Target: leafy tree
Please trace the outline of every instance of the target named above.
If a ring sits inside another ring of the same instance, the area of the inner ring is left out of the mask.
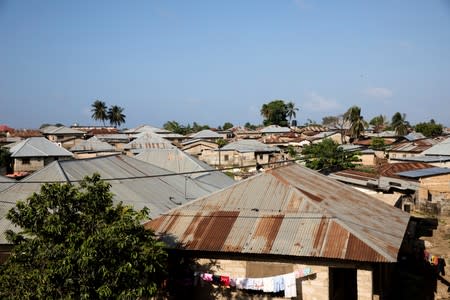
[[[225,122],[222,127],[223,130],[227,130],[233,128],[234,126],[233,124],[229,122]]]
[[[355,167],[355,162],[359,162],[358,153],[353,152],[345,151],[339,145],[331,139],[324,139],[322,142],[305,146],[302,151],[302,154],[305,160],[306,167],[317,170],[319,170],[325,173],[333,171]]]
[[[158,284],[164,275],[167,255],[161,242],[156,241],[154,234],[142,226],[141,221],[148,219],[148,210],[135,211],[130,207],[119,204],[114,206],[109,184],[101,180],[97,173],[91,177],[86,177],[77,187],[69,184],[46,184],[42,186],[40,193],[35,193],[24,202],[19,201],[16,207],[9,211],[7,218],[24,231],[17,233],[7,231],[7,238],[14,245],[11,255],[0,270],[0,298],[5,299],[133,299],[152,296],[157,293]]]
[[[186,133],[185,127],[179,124],[178,122],[174,121],[167,121],[167,122],[163,124],[163,128],[172,132],[179,134],[185,135]]]
[[[201,125],[195,122],[193,122],[192,129],[192,131],[188,133],[190,133],[195,132],[193,133],[198,132],[202,130],[209,129],[211,128],[207,125]]]
[[[376,116],[370,120],[369,124],[373,126],[374,126],[374,131],[377,132],[383,131],[387,126],[388,124],[386,116],[379,114],[381,115]]]
[[[0,169],[3,168],[7,169],[6,170],[6,173],[8,173],[12,172],[13,169],[12,166],[13,161],[11,157],[11,154],[8,149],[4,148],[0,148]]]
[[[287,115],[288,109],[287,111],[287,106],[283,100],[274,100],[269,103],[263,104],[260,111],[262,116],[265,118],[263,122],[264,126],[275,125],[284,126],[288,126]]]
[[[339,116],[326,116],[322,118],[322,125],[327,127],[331,127],[335,128],[339,121]]]
[[[123,108],[116,105],[112,105],[108,110],[108,111],[107,115],[111,125],[115,126],[119,126],[123,123],[125,123],[126,114],[125,116],[123,113],[124,109]]]
[[[292,102],[288,102],[286,105],[286,114],[289,119],[290,123],[292,119],[296,117],[296,112],[300,110],[294,106],[296,105]]]
[[[251,122],[247,122],[244,124],[244,128],[246,128],[248,130],[255,130],[259,127],[258,126],[250,123]]]
[[[350,134],[352,138],[354,138],[358,139],[364,131],[366,124],[366,123],[361,115],[361,108],[357,106],[351,106],[344,115],[344,119],[349,122],[350,122],[351,125],[350,130]]]
[[[222,138],[220,138],[216,140],[217,145],[218,143],[219,148],[223,148],[222,147],[228,144],[228,141]]]
[[[443,130],[443,125],[441,124],[436,124],[433,118],[432,120],[431,118],[430,122],[425,122],[419,123],[415,125],[415,131],[418,132],[422,133],[424,136],[429,137],[434,137],[439,136],[442,134]]]
[[[406,114],[401,114],[400,112],[396,112],[392,117],[391,124],[391,126],[398,136],[403,136],[407,134],[408,132],[409,122],[406,121]]]
[[[371,139],[371,143],[370,147],[375,150],[384,150],[386,147],[385,140],[382,138],[378,137],[374,137]]]
[[[96,121],[101,121],[105,126],[105,121],[109,119],[108,112],[107,108],[106,103],[100,100],[95,100],[95,102],[91,105],[92,109],[91,108],[92,116],[90,117]]]

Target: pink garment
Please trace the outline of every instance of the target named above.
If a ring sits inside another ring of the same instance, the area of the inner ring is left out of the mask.
[[[213,275],[208,273],[202,273],[200,276],[204,281],[211,282],[213,281]]]

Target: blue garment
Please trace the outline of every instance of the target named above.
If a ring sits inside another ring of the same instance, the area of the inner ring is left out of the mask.
[[[274,292],[276,293],[282,291],[284,291],[285,287],[284,283],[284,279],[282,275],[278,275],[280,276],[275,276],[273,280],[274,280]]]

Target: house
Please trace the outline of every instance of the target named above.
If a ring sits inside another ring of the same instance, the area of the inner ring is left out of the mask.
[[[97,138],[98,137],[93,136],[87,140],[85,140],[79,144],[72,147],[70,150],[74,155],[78,159],[87,158],[106,155],[119,154],[116,150],[114,146],[111,145],[106,142],[104,142]]]
[[[250,172],[256,171],[258,165],[266,165],[281,159],[280,148],[267,145],[255,140],[239,140],[230,143],[221,148],[213,150],[206,150],[202,152],[199,158],[201,160],[212,166],[221,168],[226,167],[246,168]]]
[[[189,138],[191,140],[202,140],[215,141],[219,139],[224,139],[224,136],[216,132],[209,129],[205,129],[190,135]]]
[[[334,141],[334,142],[338,144],[342,144],[342,136],[340,132],[334,131],[324,131],[326,132],[321,132],[307,138],[312,144],[316,144],[321,142],[325,139],[330,139]]]
[[[14,144],[9,149],[13,163],[13,172],[33,172],[40,169],[56,160],[64,160],[72,158],[73,154],[69,151],[63,148],[43,137],[32,137]]]
[[[135,158],[178,174],[183,174],[206,184],[214,186],[218,188],[225,188],[236,182],[228,176],[194,157],[176,148],[172,149],[149,149],[142,152],[135,156]]]
[[[83,141],[83,138],[86,132],[72,128],[64,126],[55,126],[51,125],[41,129],[42,134],[49,140],[58,144],[66,149],[69,149],[79,143]]]
[[[419,155],[423,152],[437,144],[436,140],[424,138],[426,139],[419,139],[411,141],[407,141],[401,142],[391,146],[388,150],[386,150],[389,158],[389,162],[395,161],[395,159],[400,158],[407,158],[414,157]]]
[[[148,125],[141,125],[134,128],[127,130],[123,131],[131,137],[134,138],[140,134],[145,133],[156,134],[165,139],[175,144],[179,144],[185,140],[186,138],[185,136],[177,133],[174,133],[168,130]]]
[[[147,207],[151,218],[155,218],[171,209],[195,199],[212,193],[218,190],[224,181],[214,182],[214,178],[210,177],[210,182],[198,180],[192,176],[179,175],[167,170],[134,158],[123,155],[113,155],[86,159],[54,161],[38,171],[17,182],[0,192],[0,252],[9,250],[5,234],[5,230],[18,230],[6,218],[7,212],[20,200],[25,200],[34,193],[39,192],[43,183],[63,182],[76,184],[86,176],[91,176],[95,173],[100,174],[101,178],[112,184],[110,190],[114,195],[113,200],[115,204],[121,202],[125,205],[130,205],[137,210]]]
[[[192,140],[188,140],[181,143],[181,150],[182,150],[187,153],[194,156],[199,157],[204,150],[211,150],[218,149],[219,145],[214,141],[210,141],[201,139],[190,139]]]
[[[113,146],[117,152],[122,152],[126,144],[130,143],[131,139],[128,134],[120,133],[105,133],[101,134],[95,134],[95,137],[99,140],[103,142],[105,142]]]
[[[132,156],[147,149],[172,149],[176,147],[169,141],[163,138],[155,133],[145,132],[137,135],[137,138],[133,140],[124,146],[124,150],[127,154]]]
[[[277,125],[270,125],[260,129],[262,136],[269,135],[284,135],[289,133],[293,131],[288,127],[285,127]]]
[[[206,283],[189,288],[197,298],[238,299],[251,298],[255,296],[276,299],[287,296],[287,287],[284,294],[263,293],[266,280],[273,282],[273,277],[282,274],[290,276],[289,297],[300,299],[386,299],[394,294],[398,286],[393,278],[409,224],[410,215],[374,198],[316,172],[295,164],[272,169],[241,181],[229,187],[176,208],[148,222],[145,226],[153,230],[167,244],[173,256],[195,258],[199,262],[198,271],[235,280],[236,286],[221,291]],[[211,288],[215,290],[206,296],[201,292]],[[258,283],[258,287],[248,285],[242,281]],[[197,273],[193,272],[184,276],[194,277]],[[252,289],[261,289],[256,295]]]
[[[439,142],[438,144],[434,145],[426,150],[422,152],[422,155],[428,156],[439,157],[446,157],[444,158],[450,157],[450,137],[447,138]]]

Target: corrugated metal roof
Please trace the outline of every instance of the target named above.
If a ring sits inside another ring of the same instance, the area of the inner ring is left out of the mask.
[[[217,139],[222,138],[222,135],[219,134],[211,130],[207,129],[205,129],[191,135],[190,134],[190,139]]]
[[[173,208],[199,197],[207,195],[219,188],[190,177],[179,175],[170,176],[126,179],[131,177],[163,175],[171,172],[140,160],[122,155],[111,156],[67,161],[56,161],[0,192],[0,229],[8,226],[9,221],[4,218],[7,212],[17,201],[27,199],[33,192],[40,192],[41,182],[63,182],[80,180],[97,172],[106,180],[113,178],[124,178],[120,180],[110,180],[111,191],[114,195],[115,202],[121,201],[126,205],[131,205],[136,209],[149,208],[152,219]],[[0,244],[6,242],[0,236]]]
[[[0,175],[0,191],[4,190],[15,183],[17,181],[15,180],[5,176]]]
[[[393,151],[398,152],[410,152],[419,153],[424,151],[430,148],[437,143],[434,140],[430,139],[422,139],[424,140],[419,140],[408,142],[404,142],[394,145],[390,148],[389,152]]]
[[[155,133],[151,133],[147,132],[145,133],[139,134],[138,138],[130,142],[124,146],[124,149],[128,150],[135,149],[171,149],[176,147],[169,141],[163,138],[157,134]]]
[[[383,203],[372,197],[313,171],[296,164],[278,168],[256,175],[231,186],[177,208],[147,223],[146,226],[153,229],[174,247],[181,249],[227,253],[270,254],[303,257],[314,257],[373,262],[395,262],[409,221],[409,214]]]
[[[445,156],[450,156],[450,137],[446,139],[437,144],[421,153],[424,155],[435,155],[440,156],[438,155]]]
[[[227,187],[235,182],[233,179],[221,172],[216,170],[205,163],[195,158],[176,148],[172,149],[153,149],[144,151],[134,157],[135,158],[157,166],[175,173],[200,172],[202,173],[195,173],[190,175],[191,178],[194,178],[200,181],[218,188],[222,188]],[[201,172],[203,171],[211,171],[209,172]]]
[[[260,130],[261,133],[287,133],[291,132],[291,129],[289,127],[285,127],[277,125],[270,125],[266,127],[265,127]]]
[[[124,131],[124,133],[132,134],[135,133],[162,133],[167,134],[165,133],[170,133],[170,131],[165,129],[156,127],[149,125],[144,124]]]
[[[419,156],[402,158],[390,158],[390,160],[401,161],[420,162],[427,163],[446,162],[450,161],[450,156],[435,156],[432,155],[428,156]]]
[[[45,127],[40,131],[44,134],[50,135],[48,134],[57,135],[82,135],[85,133],[82,131],[78,130],[64,126],[54,126],[53,125]]]
[[[43,137],[32,137],[18,143],[10,148],[11,157],[72,157],[73,155],[71,152],[59,146],[54,143]]]
[[[242,153],[247,152],[279,152],[280,150],[278,147],[272,146],[267,145],[256,140],[252,140],[246,139],[244,140],[239,140],[235,142],[230,143],[221,148],[221,150],[230,150],[237,151]]]
[[[398,163],[388,164],[383,165],[380,167],[379,172],[380,176],[399,178],[398,173],[403,172],[417,170],[423,169],[432,168],[433,166],[429,164],[420,162],[406,162],[402,163]]]
[[[402,172],[397,173],[397,175],[404,177],[415,178],[421,178],[426,177],[439,175],[450,174],[450,169],[448,168],[433,167],[431,168],[423,169],[410,171]]]
[[[416,132],[412,132],[403,137],[409,141],[413,141],[427,138],[423,135],[423,134],[419,132],[420,133]]]
[[[94,136],[89,139],[81,142],[80,144],[73,146],[70,150],[70,151],[75,152],[96,152],[111,151],[115,151],[115,147],[111,145],[98,139],[98,138]]]

